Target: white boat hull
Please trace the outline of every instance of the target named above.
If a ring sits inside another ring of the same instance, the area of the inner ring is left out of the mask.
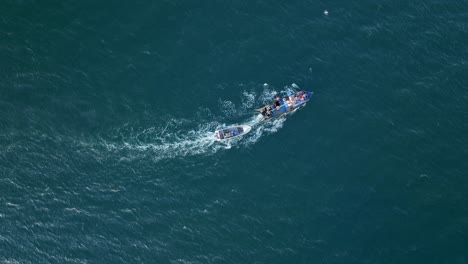
[[[234,126],[221,129],[215,131],[215,136],[217,141],[222,141],[231,139],[239,137],[244,135],[251,131],[252,127],[247,125],[240,125],[238,126]]]

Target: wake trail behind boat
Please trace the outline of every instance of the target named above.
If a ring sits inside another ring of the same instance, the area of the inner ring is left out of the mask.
[[[261,115],[257,113],[252,115],[255,107],[270,101],[275,92],[268,89],[268,87],[264,87],[263,92],[257,96],[255,92],[243,92],[241,107],[237,107],[233,102],[218,100],[223,116],[215,116],[210,114],[211,120],[200,124],[193,120],[183,119],[169,119],[164,125],[142,129],[134,128],[131,124],[127,124],[111,132],[111,137],[99,137],[97,142],[91,144],[94,149],[104,148],[104,150],[112,152],[122,160],[131,160],[150,157],[155,161],[180,157],[199,155],[211,155],[222,149],[228,149],[235,147],[247,146],[256,143],[265,134],[272,134],[279,130],[283,125],[286,118],[282,117],[266,122],[263,119]],[[240,125],[247,125],[253,128],[251,131],[241,137],[219,142],[216,139],[214,131],[226,127]],[[237,118],[245,117],[248,113],[251,117],[242,122],[228,124],[220,122],[224,119]],[[208,109],[207,112],[212,113]]]

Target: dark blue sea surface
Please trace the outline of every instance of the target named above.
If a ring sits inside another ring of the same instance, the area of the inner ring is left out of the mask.
[[[3,0],[0,9],[0,263],[425,263],[468,263],[468,1],[429,0],[403,1],[300,1],[69,1]],[[316,93],[306,107],[292,114],[267,122],[261,121],[256,110],[282,92],[306,90]],[[221,143],[214,141],[214,129],[239,124],[251,124],[253,131],[239,139]]]

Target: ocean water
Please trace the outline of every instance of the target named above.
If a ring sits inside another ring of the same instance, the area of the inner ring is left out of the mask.
[[[458,263],[468,263],[468,1],[429,0],[403,1],[237,1],[67,1],[3,0],[0,9],[0,263]],[[316,92],[307,106],[294,114],[269,122],[261,122],[255,109],[271,101],[275,93],[302,89]],[[225,143],[214,142],[213,130],[234,124],[251,124],[254,130],[243,138]]]

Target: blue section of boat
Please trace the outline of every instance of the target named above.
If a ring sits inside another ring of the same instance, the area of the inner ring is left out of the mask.
[[[305,106],[308,101],[309,101],[313,94],[313,92],[303,91],[295,94],[295,98],[301,98],[298,96],[302,96],[303,94],[307,95],[302,99],[304,100],[294,100],[295,102],[293,105],[288,107],[286,101],[285,103],[282,99],[281,101],[283,105],[277,110],[276,109],[272,107],[271,114],[270,116],[265,116],[264,114],[264,119],[269,119],[280,116],[287,113],[291,112],[297,109]]]

